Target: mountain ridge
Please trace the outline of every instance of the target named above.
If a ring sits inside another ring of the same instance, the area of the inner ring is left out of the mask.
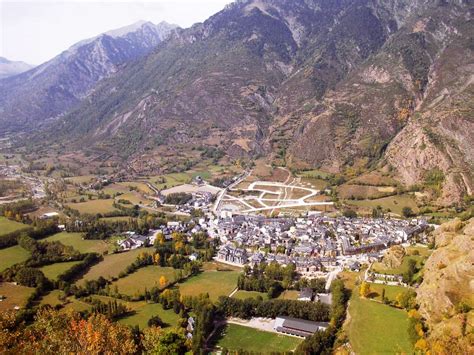
[[[22,61],[11,61],[4,57],[0,57],[0,79],[1,79],[13,76],[29,70],[35,67],[34,66],[34,65],[29,64]]]
[[[202,23],[175,32],[152,52],[104,81],[72,112],[54,123],[54,137],[58,131],[72,149],[86,149],[90,153],[123,161],[134,171],[145,173],[159,172],[180,164],[191,165],[196,158],[191,149],[202,146],[219,147],[232,159],[252,159],[266,155],[272,163],[298,169],[320,168],[325,171],[353,176],[372,169],[389,169],[408,186],[429,184],[430,177],[440,168],[442,175],[432,197],[444,205],[459,201],[473,190],[473,150],[472,86],[472,5],[465,1],[395,0],[389,2],[344,0],[239,0]]]
[[[151,51],[177,28],[173,25],[154,25],[149,22],[145,22],[139,26],[135,26],[131,31],[124,31],[118,36],[114,37],[104,34],[79,42],[49,61],[33,69],[18,75],[0,81],[0,110],[3,120],[11,131],[35,129],[45,121],[53,119],[68,112],[75,105],[92,92],[98,82],[116,72],[120,67],[145,55]]]

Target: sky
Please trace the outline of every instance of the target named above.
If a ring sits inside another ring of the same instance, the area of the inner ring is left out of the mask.
[[[145,20],[157,23],[163,21],[176,24],[184,28],[188,27],[197,22],[201,22],[224,8],[232,0],[93,0],[0,0],[0,56],[12,60],[18,60],[37,65],[47,61],[81,40],[92,37],[107,31],[129,25],[140,20]]]

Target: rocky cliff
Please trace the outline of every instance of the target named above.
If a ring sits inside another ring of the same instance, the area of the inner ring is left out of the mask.
[[[430,329],[429,340],[433,349],[447,349],[454,354],[472,353],[474,349],[474,311],[470,310],[474,305],[474,218],[464,224],[458,220],[443,224],[435,233],[435,239],[436,249],[425,264],[423,281],[417,291],[417,301],[420,306],[420,312],[427,322]]]

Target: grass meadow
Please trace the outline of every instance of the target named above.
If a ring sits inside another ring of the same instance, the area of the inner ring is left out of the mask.
[[[26,261],[30,256],[30,252],[17,245],[12,247],[11,247],[0,250],[0,272],[16,264]]]
[[[227,324],[218,331],[213,339],[216,348],[227,349],[232,352],[241,350],[242,351],[260,353],[278,353],[289,352],[296,349],[299,343],[302,342],[302,339],[256,329],[234,324]]]
[[[96,200],[90,200],[85,202],[73,203],[69,203],[67,206],[75,210],[79,211],[80,214],[89,214],[93,215],[98,214],[104,214],[110,212],[117,211],[113,206],[114,200],[112,199],[98,199]]]
[[[183,283],[179,284],[180,293],[183,295],[192,296],[196,296],[200,294],[208,293],[211,300],[216,301],[219,296],[228,296],[236,288],[239,271],[225,271],[207,270],[199,274],[188,279]]]
[[[397,309],[381,303],[361,298],[354,292],[349,305],[350,322],[347,331],[352,348],[356,354],[379,354],[412,353],[413,348],[408,336],[408,328],[409,322],[407,313],[403,310]]]
[[[95,252],[101,254],[106,251],[110,250],[110,245],[104,241],[98,240],[85,240],[82,233],[72,233],[62,232],[51,236],[43,240],[50,242],[53,241],[58,241],[67,246],[72,246],[76,250],[82,253],[88,253]]]
[[[22,223],[10,220],[4,217],[0,217],[0,236],[8,234],[15,231],[28,228],[28,226]]]
[[[68,270],[75,265],[81,262],[82,261],[72,261],[68,262],[62,262],[44,266],[40,268],[40,269],[47,278],[54,281],[58,278],[58,276],[62,274]]]
[[[168,310],[164,310],[161,304],[140,302],[130,302],[125,304],[135,310],[132,315],[123,318],[119,320],[119,323],[132,326],[139,326],[140,330],[146,328],[148,320],[153,316],[158,315],[164,323],[165,322],[168,326],[176,326],[178,321],[179,317],[172,309]]]
[[[5,299],[0,302],[0,311],[13,310],[17,306],[21,308],[24,306],[28,298],[35,289],[18,285],[14,285],[13,283],[0,282],[0,293]]]
[[[151,248],[142,248],[126,252],[108,255],[104,256],[104,260],[90,268],[90,270],[85,274],[83,278],[78,281],[78,285],[83,285],[86,280],[96,280],[101,276],[107,279],[110,279],[118,276],[120,272],[125,270],[126,267],[134,262],[140,253],[147,252],[151,253],[155,249]]]
[[[144,293],[146,287],[149,291],[154,286],[160,287],[159,280],[162,275],[170,282],[174,281],[175,277],[175,269],[168,267],[161,267],[153,265],[138,269],[137,271],[112,283],[112,290],[117,285],[119,293],[131,296]]]
[[[415,200],[412,196],[406,195],[397,195],[378,199],[368,200],[347,200],[345,201],[348,205],[352,205],[357,207],[364,208],[370,210],[380,205],[383,209],[390,209],[392,212],[401,216],[402,214],[402,209],[405,207],[411,207],[413,211],[418,212],[418,208]]]

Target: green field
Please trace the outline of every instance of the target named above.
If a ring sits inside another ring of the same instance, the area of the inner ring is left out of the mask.
[[[90,311],[91,309],[92,308],[90,304],[74,298],[75,297],[69,297],[66,302],[64,306],[63,311],[66,312],[72,310],[76,312]]]
[[[0,285],[0,294],[6,298],[0,303],[0,311],[13,310],[17,305],[21,308],[26,304],[27,298],[31,295],[35,288],[31,288],[18,285],[15,285],[11,283],[2,282]]]
[[[98,199],[96,200],[92,200],[84,202],[76,203],[69,203],[67,206],[78,211],[82,214],[91,214],[93,215],[98,214],[102,214],[115,211],[117,210],[113,206],[114,199]]]
[[[73,266],[81,262],[82,261],[69,261],[71,262],[54,263],[56,264],[47,265],[40,268],[40,269],[47,278],[54,281],[58,278],[58,276],[62,274],[68,270]]]
[[[146,194],[154,194],[153,190],[150,189],[145,183],[141,182],[120,182],[116,184],[122,186],[129,188],[130,187],[131,187],[135,188],[140,191]]]
[[[264,353],[269,353],[276,352],[280,353],[295,350],[302,339],[259,330],[234,324],[228,324],[222,328],[212,340],[215,345],[215,348],[225,348],[231,351],[236,351],[241,350],[249,352]]]
[[[253,298],[257,298],[259,296],[263,298],[264,299],[268,299],[268,295],[267,294],[262,292],[252,291],[239,290],[231,297],[239,299]]]
[[[12,232],[23,229],[28,228],[28,226],[22,223],[10,220],[4,217],[0,217],[0,236],[5,235]]]
[[[143,302],[130,302],[125,304],[133,309],[134,309],[135,313],[127,317],[120,319],[119,322],[120,323],[132,326],[138,326],[142,329],[146,328],[148,320],[153,316],[158,315],[161,319],[164,322],[170,326],[176,326],[178,321],[179,317],[172,309],[168,310],[164,310],[160,304],[147,303]]]
[[[144,198],[139,194],[135,192],[128,192],[116,197],[116,200],[125,200],[129,201],[132,205],[137,205],[150,203],[150,200],[148,200]],[[130,205],[126,205],[128,208],[133,207]]]
[[[30,257],[30,253],[26,250],[17,245],[15,246],[0,250],[0,272],[18,263],[24,262]]]
[[[426,247],[420,246],[411,246],[406,248],[407,253],[403,258],[401,265],[399,267],[391,268],[386,267],[383,263],[378,262],[373,264],[372,270],[379,273],[394,275],[400,275],[404,273],[408,270],[408,264],[409,260],[415,260],[418,270],[422,269],[423,264],[426,259],[431,255],[432,251]]]
[[[380,206],[385,210],[389,209],[393,212],[401,216],[402,214],[402,209],[405,207],[411,207],[413,211],[417,212],[418,210],[415,199],[410,196],[406,195],[398,195],[378,199],[370,200],[361,200],[357,201],[349,200],[345,201],[347,204],[363,208],[371,209]]]
[[[104,241],[98,240],[85,240],[82,233],[72,233],[62,232],[44,239],[44,240],[49,242],[54,241],[58,241],[67,246],[72,246],[76,250],[82,253],[89,253],[94,252],[102,254],[104,252],[109,250],[111,246]]]
[[[347,331],[352,348],[356,354],[388,354],[403,353],[410,354],[413,350],[412,345],[408,337],[408,317],[406,312],[377,302],[359,298],[355,291],[349,306],[350,321]]]
[[[297,300],[299,293],[299,291],[293,290],[285,290],[287,291],[283,291],[278,298],[281,299],[293,300]]]
[[[298,173],[297,176],[301,177],[314,178],[320,178],[324,179],[329,177],[330,174],[326,172],[320,170],[314,169],[315,170],[311,170],[303,171]]]
[[[205,271],[198,275],[190,278],[178,286],[182,295],[196,296],[200,294],[207,293],[209,294],[211,300],[215,301],[221,295],[227,296],[236,288],[239,271],[218,271],[208,270],[210,271]]]
[[[53,290],[46,295],[42,297],[40,304],[41,305],[50,305],[54,307],[58,305],[63,305],[65,302],[59,299],[60,296],[64,295],[63,291],[59,290]]]
[[[87,280],[96,280],[101,276],[107,279],[110,279],[118,276],[120,272],[125,270],[126,267],[134,262],[139,254],[143,252],[147,252],[151,253],[155,250],[152,248],[141,248],[130,251],[121,253],[106,255],[103,261],[95,265],[87,272],[82,279],[78,281],[78,284],[81,285]]]
[[[381,296],[383,288],[384,290],[385,288],[385,297],[391,301],[396,301],[396,298],[398,294],[408,290],[407,288],[400,286],[385,285],[381,284],[370,283],[370,289],[371,291],[369,295],[370,298],[380,301],[382,301]]]
[[[138,294],[143,294],[146,288],[149,290],[155,286],[159,287],[159,280],[161,276],[165,276],[168,281],[171,282],[175,280],[175,269],[170,267],[148,266],[147,267],[141,268],[135,272],[114,282],[111,286],[113,290],[117,285],[119,293],[131,296]]]

